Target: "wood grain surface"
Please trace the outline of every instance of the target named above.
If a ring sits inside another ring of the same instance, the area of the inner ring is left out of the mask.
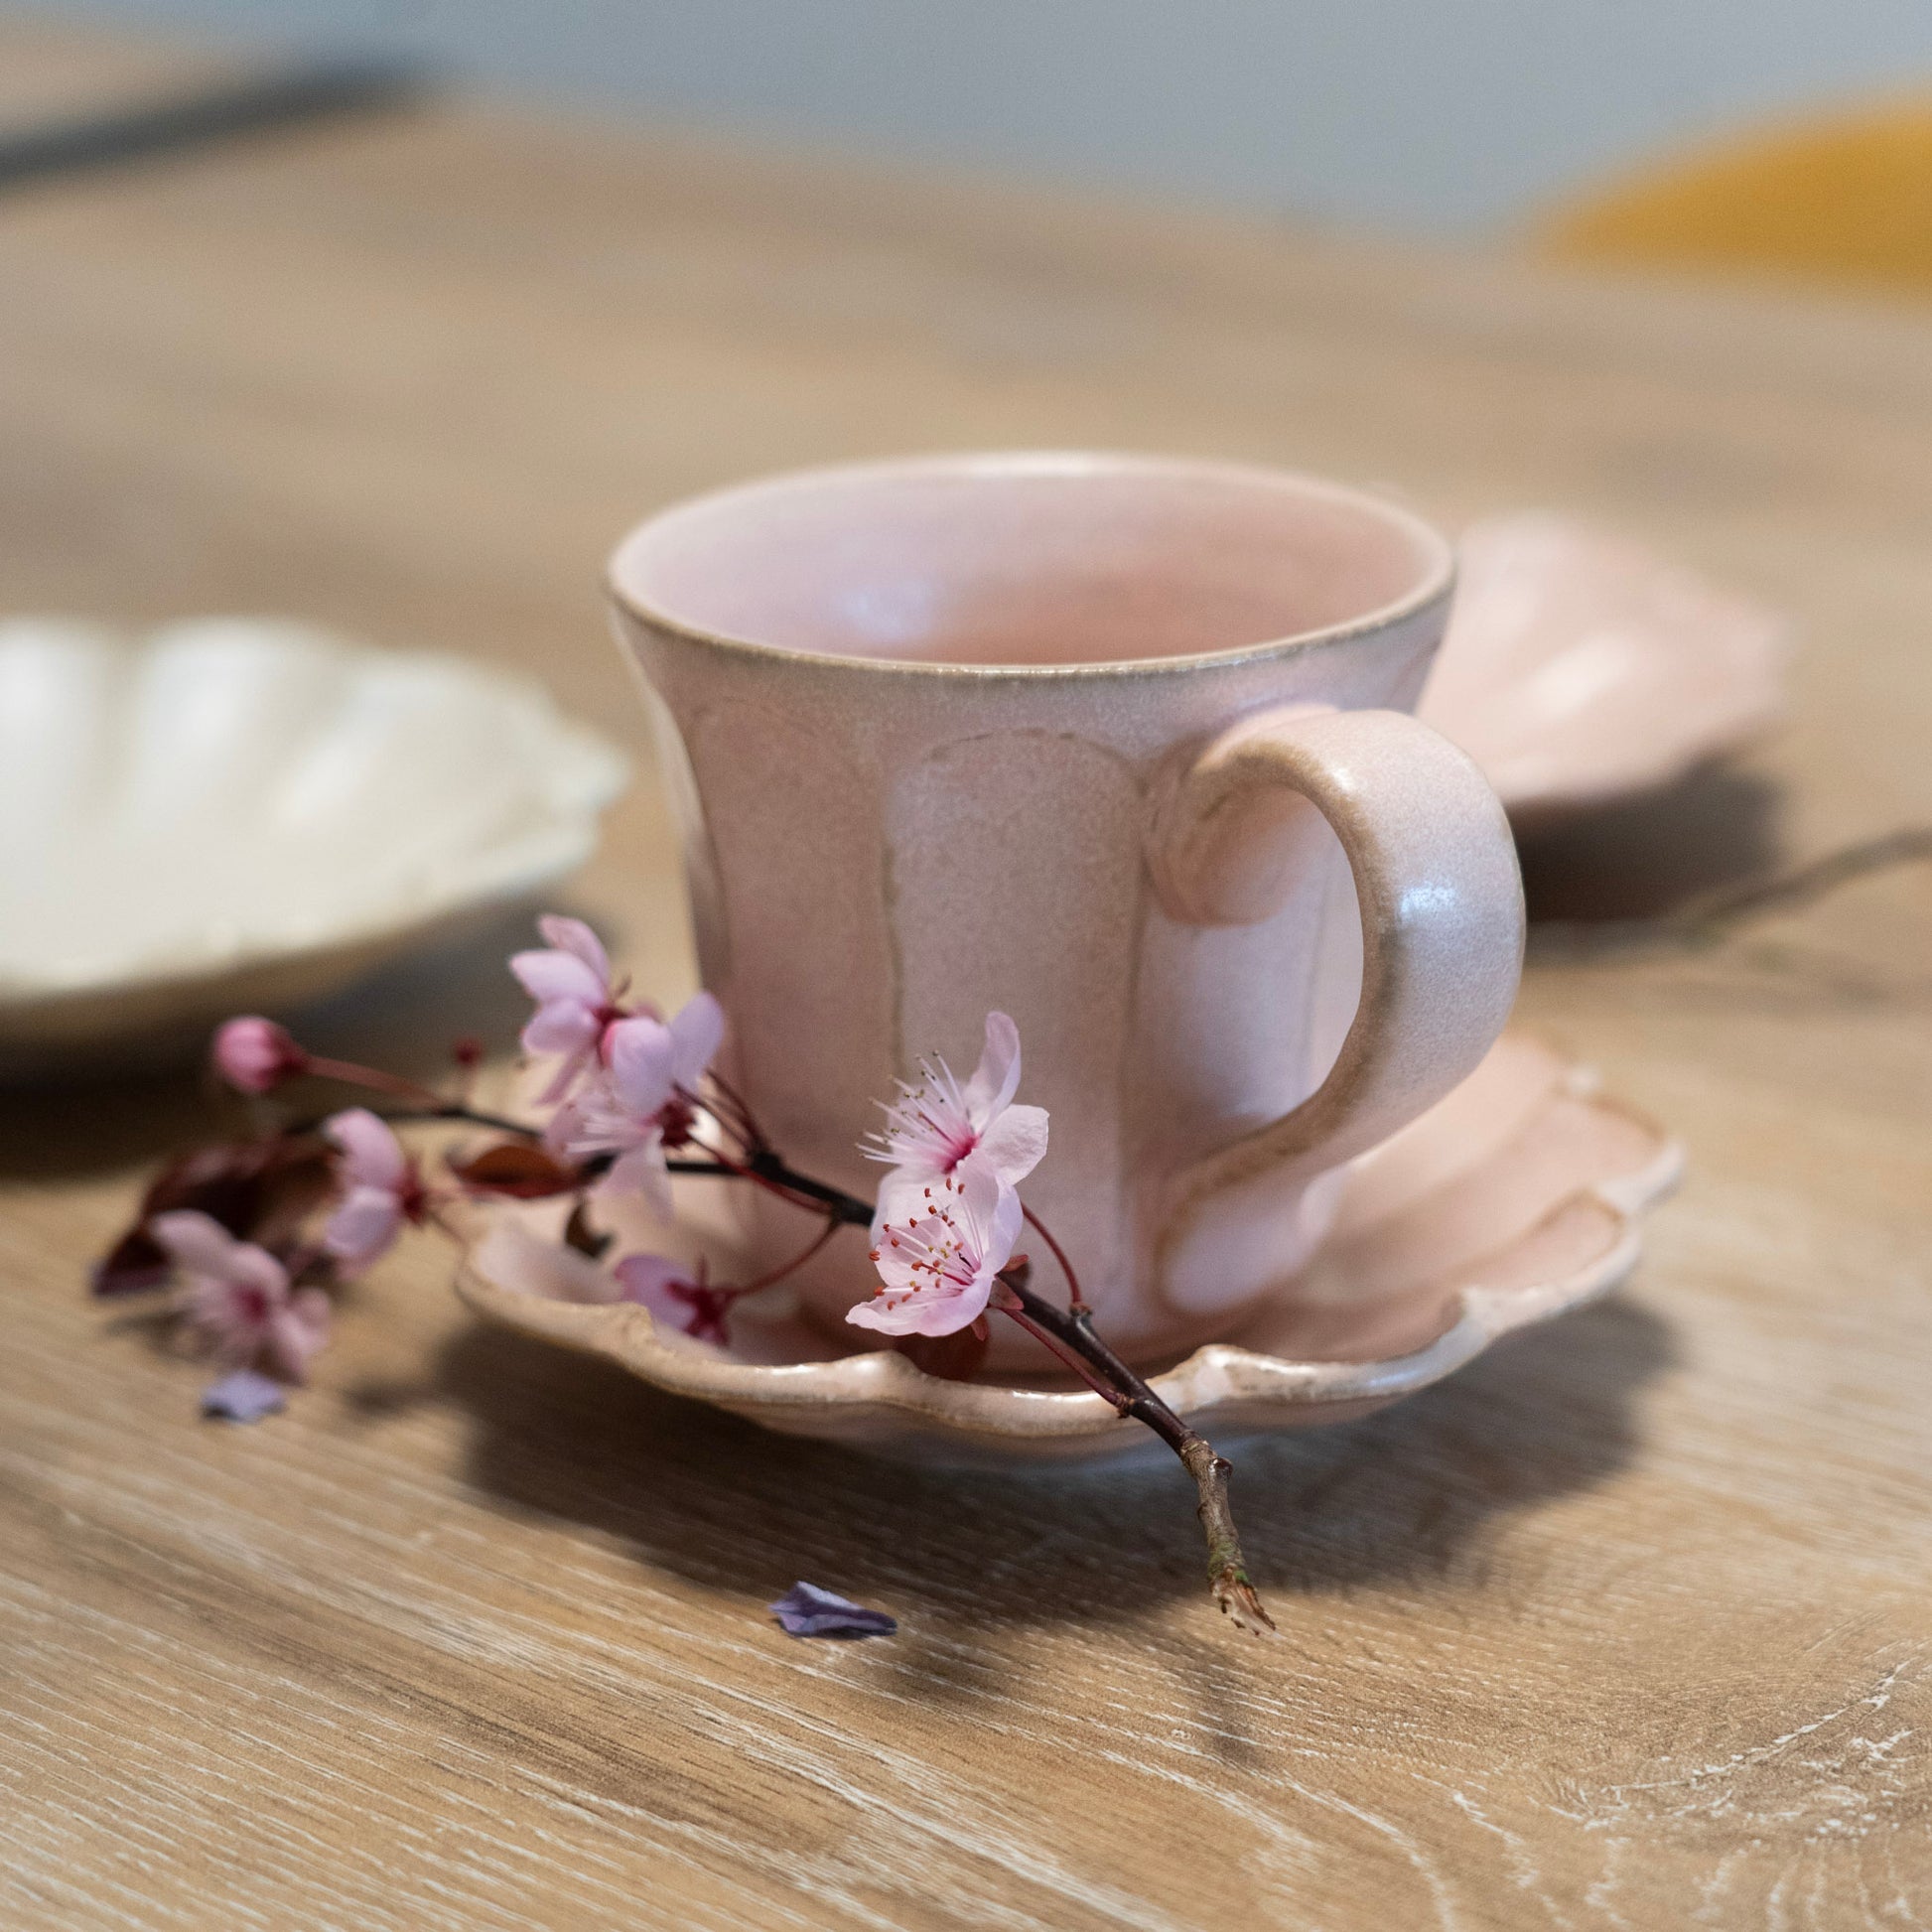
[[[10,1927],[631,1927],[1906,1928],[1932,1925],[1932,888],[1902,872],[1694,958],[1534,967],[1522,1006],[1687,1138],[1693,1170],[1631,1289],[1369,1422],[1240,1449],[1235,1494],[1286,1643],[1244,1641],[1206,1607],[1186,1483],[1175,1469],[1031,1479],[912,1472],[770,1437],[469,1320],[428,1238],[356,1290],[314,1387],[258,1429],[198,1422],[198,1372],[83,1296],[82,1264],[130,1209],[144,1165],[214,1118],[192,1080],[130,1081],[0,1105],[0,1922]],[[142,620],[205,610],[272,610],[526,667],[648,758],[598,603],[604,552],[640,513],[693,488],[802,460],[932,447],[1092,444],[1260,458],[1394,485],[1444,519],[1541,501],[1603,517],[1793,611],[1804,630],[1791,726],[1759,755],[1530,853],[1543,911],[1631,910],[1932,811],[1932,312],[1612,281],[1214,220],[871,175],[448,107],[16,194],[0,207],[0,604]],[[653,989],[675,996],[691,975],[666,814],[646,773],[573,897]],[[511,1040],[505,939],[407,968],[315,1021],[319,1043],[403,1056],[466,1027]],[[800,1576],[895,1611],[900,1636],[852,1646],[786,1640],[760,1606]]]

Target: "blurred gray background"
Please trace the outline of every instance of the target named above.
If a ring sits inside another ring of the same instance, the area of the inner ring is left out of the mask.
[[[42,17],[194,32],[287,49],[395,51],[496,90],[831,148],[1324,217],[1385,229],[1451,234],[1505,225],[1582,182],[1785,111],[1917,88],[1932,74],[1932,0],[41,0]]]

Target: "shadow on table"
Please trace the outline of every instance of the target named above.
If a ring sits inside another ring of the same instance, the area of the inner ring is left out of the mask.
[[[1134,1618],[1153,1596],[1191,1596],[1209,1617],[1191,1484],[1162,1452],[1122,1468],[942,1471],[897,1465],[824,1444],[786,1438],[651,1389],[609,1364],[483,1324],[454,1338],[437,1367],[439,1384],[474,1420],[467,1475],[505,1504],[583,1524],[741,1605],[749,1616],[799,1578],[895,1611],[911,1637],[937,1641],[990,1627]],[[1673,1357],[1669,1330],[1651,1312],[1618,1298],[1507,1341],[1448,1382],[1370,1418],[1324,1430],[1247,1442],[1235,1449],[1234,1497],[1258,1583],[1276,1598],[1341,1596],[1360,1587],[1449,1576],[1481,1567],[1485,1540],[1502,1517],[1604,1481],[1637,1452],[1633,1398]]]
[[[504,964],[510,953],[532,943],[531,914],[520,907],[457,941],[410,956],[289,1020],[304,1043],[320,1053],[373,1063],[434,1084],[448,1076],[454,1038],[474,1035],[491,1055],[511,1052],[530,1006]],[[49,1178],[109,1173],[201,1143],[250,1133],[251,1118],[244,1104],[215,1087],[200,1062],[150,1072],[106,1072],[66,1083],[0,1090],[0,1177]],[[344,1089],[317,1086],[316,1105],[348,1104]]]
[[[1645,917],[1669,912],[1708,893],[1771,875],[1778,863],[1779,788],[1760,775],[1715,764],[1645,797],[1583,815],[1572,822],[1524,834],[1518,842],[1531,920],[1588,921]]]

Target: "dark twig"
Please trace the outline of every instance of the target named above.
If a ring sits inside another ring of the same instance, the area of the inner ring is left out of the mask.
[[[1015,1259],[1001,1275],[1000,1282],[1008,1298],[993,1304],[1024,1329],[1125,1417],[1129,1410],[1129,1397],[1110,1383],[1099,1369],[1078,1352],[1033,1318],[1020,1300],[1016,1284],[1027,1279],[1031,1272],[1031,1265],[1025,1256]]]
[[[138,103],[102,114],[31,126],[0,141],[0,189],[39,179],[124,164],[322,118],[405,106],[426,91],[422,73],[389,61],[323,61],[242,77],[195,92]]]
[[[717,1096],[722,1097],[735,1116],[734,1126],[747,1148],[756,1153],[769,1149],[770,1145],[755,1112],[741,1092],[713,1069],[707,1077]]]
[[[474,1108],[465,1103],[452,1101],[382,1111],[379,1117],[386,1122],[447,1122],[473,1125],[534,1141],[541,1139],[541,1130],[526,1123]],[[332,1114],[300,1122],[284,1131],[289,1134],[309,1133],[318,1130]]]
[[[1090,1313],[1089,1305],[1085,1302],[1078,1278],[1068,1258],[1058,1242],[1042,1221],[1023,1201],[1022,1208],[1026,1221],[1035,1229],[1053,1254],[1067,1285],[1069,1299],[1068,1310],[1075,1317],[1084,1317]]]
[[[1248,1574],[1227,1491],[1231,1465],[1094,1332],[1090,1311],[1076,1314],[1058,1310],[1032,1291],[1021,1270],[1001,1276],[1035,1328],[1043,1329],[1091,1363],[1108,1384],[1120,1415],[1141,1422],[1164,1441],[1192,1475],[1199,1495],[1197,1511],[1207,1540],[1210,1589],[1217,1604],[1241,1628],[1257,1636],[1279,1635]]]
[[[797,1173],[767,1148],[760,1148],[751,1155],[746,1164],[748,1171],[756,1176],[788,1188],[838,1215],[843,1222],[870,1227],[874,1216],[873,1206],[856,1196]]]
[[[1780,875],[1709,896],[1675,913],[1599,921],[1555,921],[1538,924],[1533,933],[1537,950],[1570,958],[1688,949],[1715,944],[1739,927],[1764,914],[1812,903],[1856,880],[1909,863],[1932,861],[1932,827],[1905,827],[1838,849]]]
[[[1221,1610],[1251,1635],[1279,1635],[1248,1575],[1228,1496],[1229,1463],[1099,1337],[1074,1270],[1059,1243],[1029,1209],[1026,1217],[1051,1249],[1068,1285],[1069,1307],[1063,1311],[1032,1290],[1030,1264],[1020,1256],[1000,1275],[998,1307],[1115,1408],[1120,1417],[1140,1422],[1168,1445],[1195,1482],[1199,1498],[1197,1510],[1207,1541],[1210,1589]],[[799,1256],[740,1292],[745,1294],[785,1276],[816,1254],[842,1225],[871,1226],[875,1207],[861,1198],[791,1169],[753,1129],[743,1162],[694,1140],[705,1159],[673,1158],[665,1164],[672,1173],[748,1178],[797,1205],[824,1213],[826,1225]],[[385,1119],[459,1121],[534,1139],[539,1130],[451,1101],[389,1113]],[[593,1162],[582,1170],[587,1176],[601,1164]]]
[[[1030,1288],[1030,1268],[1024,1261],[1002,1273],[1000,1284],[1018,1307],[1004,1310],[1063,1360],[1068,1359],[1093,1389],[1111,1402],[1122,1417],[1142,1423],[1167,1444],[1194,1479],[1199,1497],[1197,1510],[1207,1541],[1210,1590],[1218,1606],[1241,1628],[1259,1637],[1279,1635],[1249,1576],[1227,1494],[1230,1465],[1094,1332],[1091,1311],[1081,1302],[1077,1311],[1059,1309]],[[820,1200],[846,1220],[869,1225],[874,1214],[870,1203],[796,1173],[768,1151],[755,1157],[759,1172],[770,1179]]]
[[[872,1210],[836,1188],[831,1188],[792,1172],[769,1150],[758,1150],[742,1161],[692,1138],[687,1144],[698,1148],[710,1158],[710,1165],[667,1162],[669,1172],[722,1174],[750,1180],[791,1204],[804,1209],[828,1210],[841,1224],[860,1222],[869,1226]]]

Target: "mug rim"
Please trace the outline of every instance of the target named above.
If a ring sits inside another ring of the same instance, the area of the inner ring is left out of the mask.
[[[1451,540],[1426,518],[1383,494],[1305,472],[1237,461],[1109,451],[1013,449],[943,453],[813,465],[766,474],[682,497],[656,510],[626,532],[607,560],[605,591],[619,612],[652,629],[729,654],[844,670],[956,679],[1034,681],[1170,674],[1254,663],[1335,646],[1398,626],[1450,597],[1455,584],[1456,558]],[[1386,604],[1328,624],[1220,649],[1129,658],[1008,663],[883,656],[805,648],[708,628],[656,607],[624,582],[624,572],[635,551],[673,519],[802,484],[981,477],[1014,478],[1097,474],[1211,480],[1334,502],[1393,526],[1413,543],[1423,564],[1419,584]]]

